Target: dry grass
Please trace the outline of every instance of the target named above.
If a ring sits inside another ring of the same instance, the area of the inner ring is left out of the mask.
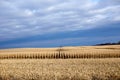
[[[10,49],[0,50],[0,59],[5,59],[10,58],[8,59],[13,58],[13,59],[16,58],[18,59],[23,58],[21,59],[26,58],[24,59],[29,58],[38,58],[42,59],[47,58],[53,58],[51,59],[58,58],[65,58],[63,59],[70,58],[119,58],[120,56],[120,45],[113,45],[109,46],[90,46],[74,47],[63,47],[60,52],[59,50],[58,52],[59,48],[26,48]]]
[[[6,59],[0,60],[0,80],[120,80],[120,58],[108,58],[104,59]]]
[[[112,46],[92,46],[72,47],[63,47],[61,51],[59,51],[59,48],[29,48],[25,49],[21,48],[15,49],[10,49],[0,50],[0,80],[120,80],[120,45],[116,45]]]

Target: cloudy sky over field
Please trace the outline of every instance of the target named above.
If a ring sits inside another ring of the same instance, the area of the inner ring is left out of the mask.
[[[27,47],[49,47],[66,46],[70,46],[89,45],[93,45],[98,43],[111,42],[115,42],[120,40],[120,0],[0,0],[0,48]]]

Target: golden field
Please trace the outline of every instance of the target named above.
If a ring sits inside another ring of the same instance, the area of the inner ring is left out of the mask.
[[[90,46],[74,47],[66,47],[58,48],[60,47],[56,48],[26,48],[10,49],[6,49],[0,50],[0,59],[7,59],[14,58],[12,59],[18,58],[22,58],[20,59],[27,58],[36,58],[34,59],[38,58],[42,59],[47,58],[53,58],[51,59],[58,58],[64,58],[62,59],[69,58],[74,58],[72,59],[77,58],[119,58],[120,56],[120,45],[113,45],[109,46]]]
[[[9,49],[4,49],[0,50],[0,80],[120,80],[120,45],[111,45],[109,46],[91,46],[71,47],[51,48],[27,48]]]
[[[120,58],[107,58],[103,59],[6,59],[0,60],[0,80],[120,80]]]

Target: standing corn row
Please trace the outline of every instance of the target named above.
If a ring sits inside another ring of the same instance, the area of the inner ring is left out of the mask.
[[[15,53],[17,52],[12,53],[12,52],[7,53],[3,54],[5,53],[0,53],[0,59],[47,59],[45,58],[52,59],[57,59],[62,58],[60,59],[74,58],[72,59],[77,58],[120,58],[120,51],[115,50],[117,51],[111,50],[112,51],[107,50],[103,51],[105,50],[98,52],[100,51],[96,51],[86,52],[84,49],[82,52],[78,51],[66,51],[62,49],[58,49],[57,51],[49,52],[44,52],[40,51],[42,52],[39,52],[35,51],[37,52],[27,53],[29,52],[23,53],[19,53],[21,52]]]

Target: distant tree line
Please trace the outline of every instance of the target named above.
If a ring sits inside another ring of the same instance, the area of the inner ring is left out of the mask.
[[[110,43],[106,43],[96,44],[97,45],[120,45],[120,41],[119,41],[115,43],[111,43],[109,42]]]

